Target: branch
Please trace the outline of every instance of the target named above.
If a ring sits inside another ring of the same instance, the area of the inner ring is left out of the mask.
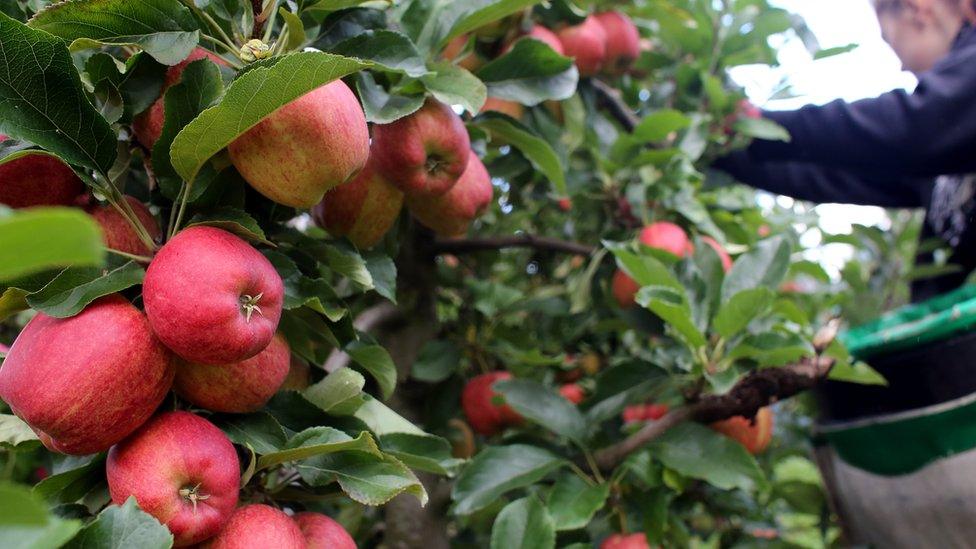
[[[390,302],[385,301],[362,311],[354,320],[353,325],[358,332],[370,332],[391,321],[399,317],[400,313],[398,308]],[[326,372],[331,373],[348,365],[351,360],[349,355],[340,349],[335,349],[324,364],[323,368]]]
[[[264,29],[265,17],[264,12],[263,0],[251,0],[254,21],[251,36],[252,39],[261,37]]]
[[[498,250],[509,248],[529,248],[539,250],[561,252],[580,255],[589,255],[596,251],[595,247],[584,244],[552,238],[529,235],[520,236],[461,239],[454,240],[448,239],[436,239],[433,243],[432,248],[436,254],[460,254],[479,251]]]
[[[598,104],[607,110],[623,127],[628,132],[633,132],[636,127],[640,122],[640,118],[636,116],[632,110],[623,100],[619,91],[613,88],[607,84],[597,79],[591,79],[591,83],[597,95]]]

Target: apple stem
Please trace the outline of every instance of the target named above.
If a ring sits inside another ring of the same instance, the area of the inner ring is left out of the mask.
[[[210,498],[210,495],[199,493],[200,482],[191,488],[185,487],[180,489],[179,493],[181,497],[191,502],[195,514],[198,502],[206,500]]]
[[[260,293],[255,296],[251,296],[246,294],[241,296],[241,304],[245,317],[246,322],[249,322],[252,315],[255,311],[259,314],[263,314],[258,304],[264,293]]]

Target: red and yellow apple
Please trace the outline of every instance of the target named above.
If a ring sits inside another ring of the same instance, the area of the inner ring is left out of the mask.
[[[339,523],[324,514],[311,512],[303,512],[295,515],[294,519],[305,538],[308,549],[356,549],[355,541]]]
[[[462,393],[461,402],[463,410],[473,430],[483,435],[491,435],[500,431],[506,426],[521,422],[521,416],[507,405],[502,402],[502,397],[495,392],[492,387],[495,382],[513,378],[509,372],[498,371],[477,376],[469,380]]]
[[[482,162],[473,151],[469,151],[469,158],[466,169],[455,185],[447,193],[437,196],[408,196],[407,205],[413,215],[419,222],[443,236],[459,236],[466,232],[471,222],[482,214],[492,201],[493,191],[490,175]]]
[[[594,16],[589,16],[580,24],[566,27],[558,31],[557,35],[563,47],[565,55],[573,58],[581,76],[592,76],[599,73],[607,60],[607,53],[606,49],[607,37],[604,28]]]
[[[268,505],[252,504],[236,509],[219,534],[204,546],[210,549],[305,549],[309,546],[297,523],[285,513]]]
[[[143,243],[130,223],[123,215],[110,204],[91,206],[86,210],[94,218],[101,228],[103,233],[103,239],[107,248],[121,251],[130,254],[148,256],[153,252]],[[146,206],[136,198],[125,195],[125,199],[131,207],[137,218],[153,240],[158,241],[162,236],[159,223]]]
[[[600,549],[650,549],[645,533],[635,533],[630,535],[622,534],[614,534],[605,539],[600,545]]]
[[[404,195],[398,188],[383,177],[375,168],[375,162],[371,158],[364,169],[352,180],[339,186],[328,192],[312,212],[316,224],[335,236],[348,238],[357,248],[368,249],[378,244],[395,223],[403,207]]]
[[[639,32],[636,26],[628,16],[618,11],[610,11],[595,14],[594,17],[604,29],[606,37],[606,61],[603,68],[606,72],[613,74],[620,74],[627,71],[639,57],[641,49]]]
[[[0,203],[14,209],[41,206],[72,206],[84,190],[84,184],[67,164],[52,155],[40,152],[26,154],[19,158],[0,164]],[[8,139],[6,135],[0,134],[0,142]]]
[[[754,419],[738,416],[710,424],[710,427],[716,431],[735,440],[744,446],[748,452],[754,455],[762,453],[768,446],[772,439],[774,423],[773,415],[770,408],[764,407],[759,410]]]

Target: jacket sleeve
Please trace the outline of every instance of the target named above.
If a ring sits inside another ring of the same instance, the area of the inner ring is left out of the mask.
[[[917,208],[926,207],[932,190],[933,180],[929,178],[902,178],[891,176],[862,176],[853,172],[801,162],[756,162],[744,151],[739,151],[717,161],[714,167],[727,173],[736,179],[751,186],[774,193],[819,203],[839,203],[898,208]]]

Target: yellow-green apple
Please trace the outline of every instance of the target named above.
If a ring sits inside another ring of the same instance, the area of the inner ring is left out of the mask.
[[[290,365],[290,348],[281,335],[277,333],[268,346],[256,355],[237,363],[222,365],[211,365],[178,361],[174,383],[174,389],[178,394],[193,405],[212,411],[231,413],[246,413],[258,410],[277,392],[288,374]]]
[[[363,169],[369,156],[369,134],[364,112],[355,95],[343,81],[337,80],[314,90],[276,110],[227,146],[231,161],[246,181],[261,194],[277,203],[298,208],[310,208],[319,202],[327,191],[348,181]]]
[[[323,514],[311,512],[303,512],[295,515],[294,519],[305,538],[308,549],[356,549],[355,541],[341,525],[331,518]]]
[[[731,269],[733,262],[730,256],[721,244],[709,236],[702,236],[701,239],[704,243],[712,248],[718,255],[724,270],[727,272]]]
[[[40,206],[72,206],[84,189],[84,185],[71,168],[59,159],[46,153],[34,152],[0,165],[0,203],[11,208],[22,208]],[[8,139],[6,135],[0,134],[0,142]]]
[[[443,236],[457,236],[466,232],[469,224],[486,210],[492,199],[493,189],[488,172],[484,165],[473,151],[469,151],[470,158],[467,163],[467,168],[454,187],[441,196],[408,196],[407,203],[412,214],[421,223]]]
[[[219,65],[227,65],[220,57],[200,47],[193,50],[185,60],[168,68],[164,77],[164,82],[158,99],[145,111],[136,116],[133,120],[132,127],[133,132],[138,140],[144,147],[151,149],[160,136],[164,125],[164,94],[168,88],[180,82],[182,74],[188,64],[194,61],[206,58]]]
[[[609,73],[618,74],[625,72],[630,68],[639,56],[641,48],[639,32],[636,26],[628,16],[617,11],[609,11],[593,15],[595,19],[602,25],[606,35],[606,61],[604,65],[604,70]]]
[[[171,387],[173,376],[172,356],[154,336],[144,315],[123,297],[114,294],[96,300],[75,316],[61,319],[38,313],[26,326],[15,341],[0,370],[0,398],[33,429],[46,447],[57,452],[80,455],[103,451],[133,432],[151,416]]]
[[[739,442],[749,452],[754,455],[761,453],[767,448],[772,439],[774,421],[772,412],[767,406],[759,410],[754,419],[738,416],[712,423],[710,427],[716,431]]]
[[[580,24],[566,27],[558,31],[557,35],[563,47],[565,55],[573,58],[581,76],[592,76],[598,74],[603,67],[607,57],[606,46],[607,38],[604,29],[594,16],[589,16]]]
[[[218,535],[205,546],[210,549],[306,549],[307,543],[297,523],[285,513],[268,505],[252,504],[240,508],[235,511]]]
[[[477,376],[468,381],[462,392],[461,402],[463,410],[472,428],[477,432],[484,435],[491,435],[496,433],[506,426],[521,422],[521,416],[507,405],[502,402],[502,397],[493,391],[494,382],[513,378],[509,372],[498,371]]]
[[[300,391],[306,389],[310,384],[310,378],[311,368],[306,361],[295,356],[291,356],[290,365],[288,373],[278,391],[284,391],[289,390]]]
[[[92,206],[86,209],[101,227],[105,244],[108,248],[136,255],[151,255],[152,251],[139,238],[135,230],[126,218],[110,204]],[[161,230],[158,222],[146,206],[136,198],[129,196],[124,196],[125,200],[129,203],[138,220],[155,242],[161,238]]]
[[[173,533],[175,547],[189,546],[215,536],[229,519],[237,504],[240,485],[240,467],[237,454],[231,442],[223,432],[207,420],[186,411],[164,412],[153,418],[132,435],[113,447],[108,454],[106,472],[110,495],[114,503],[121,505],[130,497],[134,497],[142,510],[156,518]]]
[[[502,113],[518,120],[525,114],[525,107],[520,103],[514,101],[506,100],[495,97],[488,97],[482,107],[481,112],[489,112],[489,111]]]
[[[337,237],[346,236],[357,248],[366,249],[375,246],[394,225],[403,207],[404,197],[403,193],[376,170],[375,161],[372,156],[366,166],[354,179],[329,191],[313,210],[312,214],[316,224]]]
[[[600,549],[650,549],[645,533],[635,533],[630,535],[622,534],[614,534],[605,539],[600,545]]]
[[[147,269],[143,285],[143,299],[147,316],[154,332],[164,344],[185,360],[196,363],[217,365],[235,363],[254,356],[268,346],[276,331],[281,313],[284,289],[282,279],[268,259],[242,239],[226,231],[208,226],[193,226],[180,232],[160,249]]]
[[[374,126],[372,153],[375,157],[377,171],[395,185],[409,197],[413,195],[440,195],[450,190],[465,171],[470,153],[470,139],[461,118],[447,105],[431,98],[417,111],[390,124]]]

